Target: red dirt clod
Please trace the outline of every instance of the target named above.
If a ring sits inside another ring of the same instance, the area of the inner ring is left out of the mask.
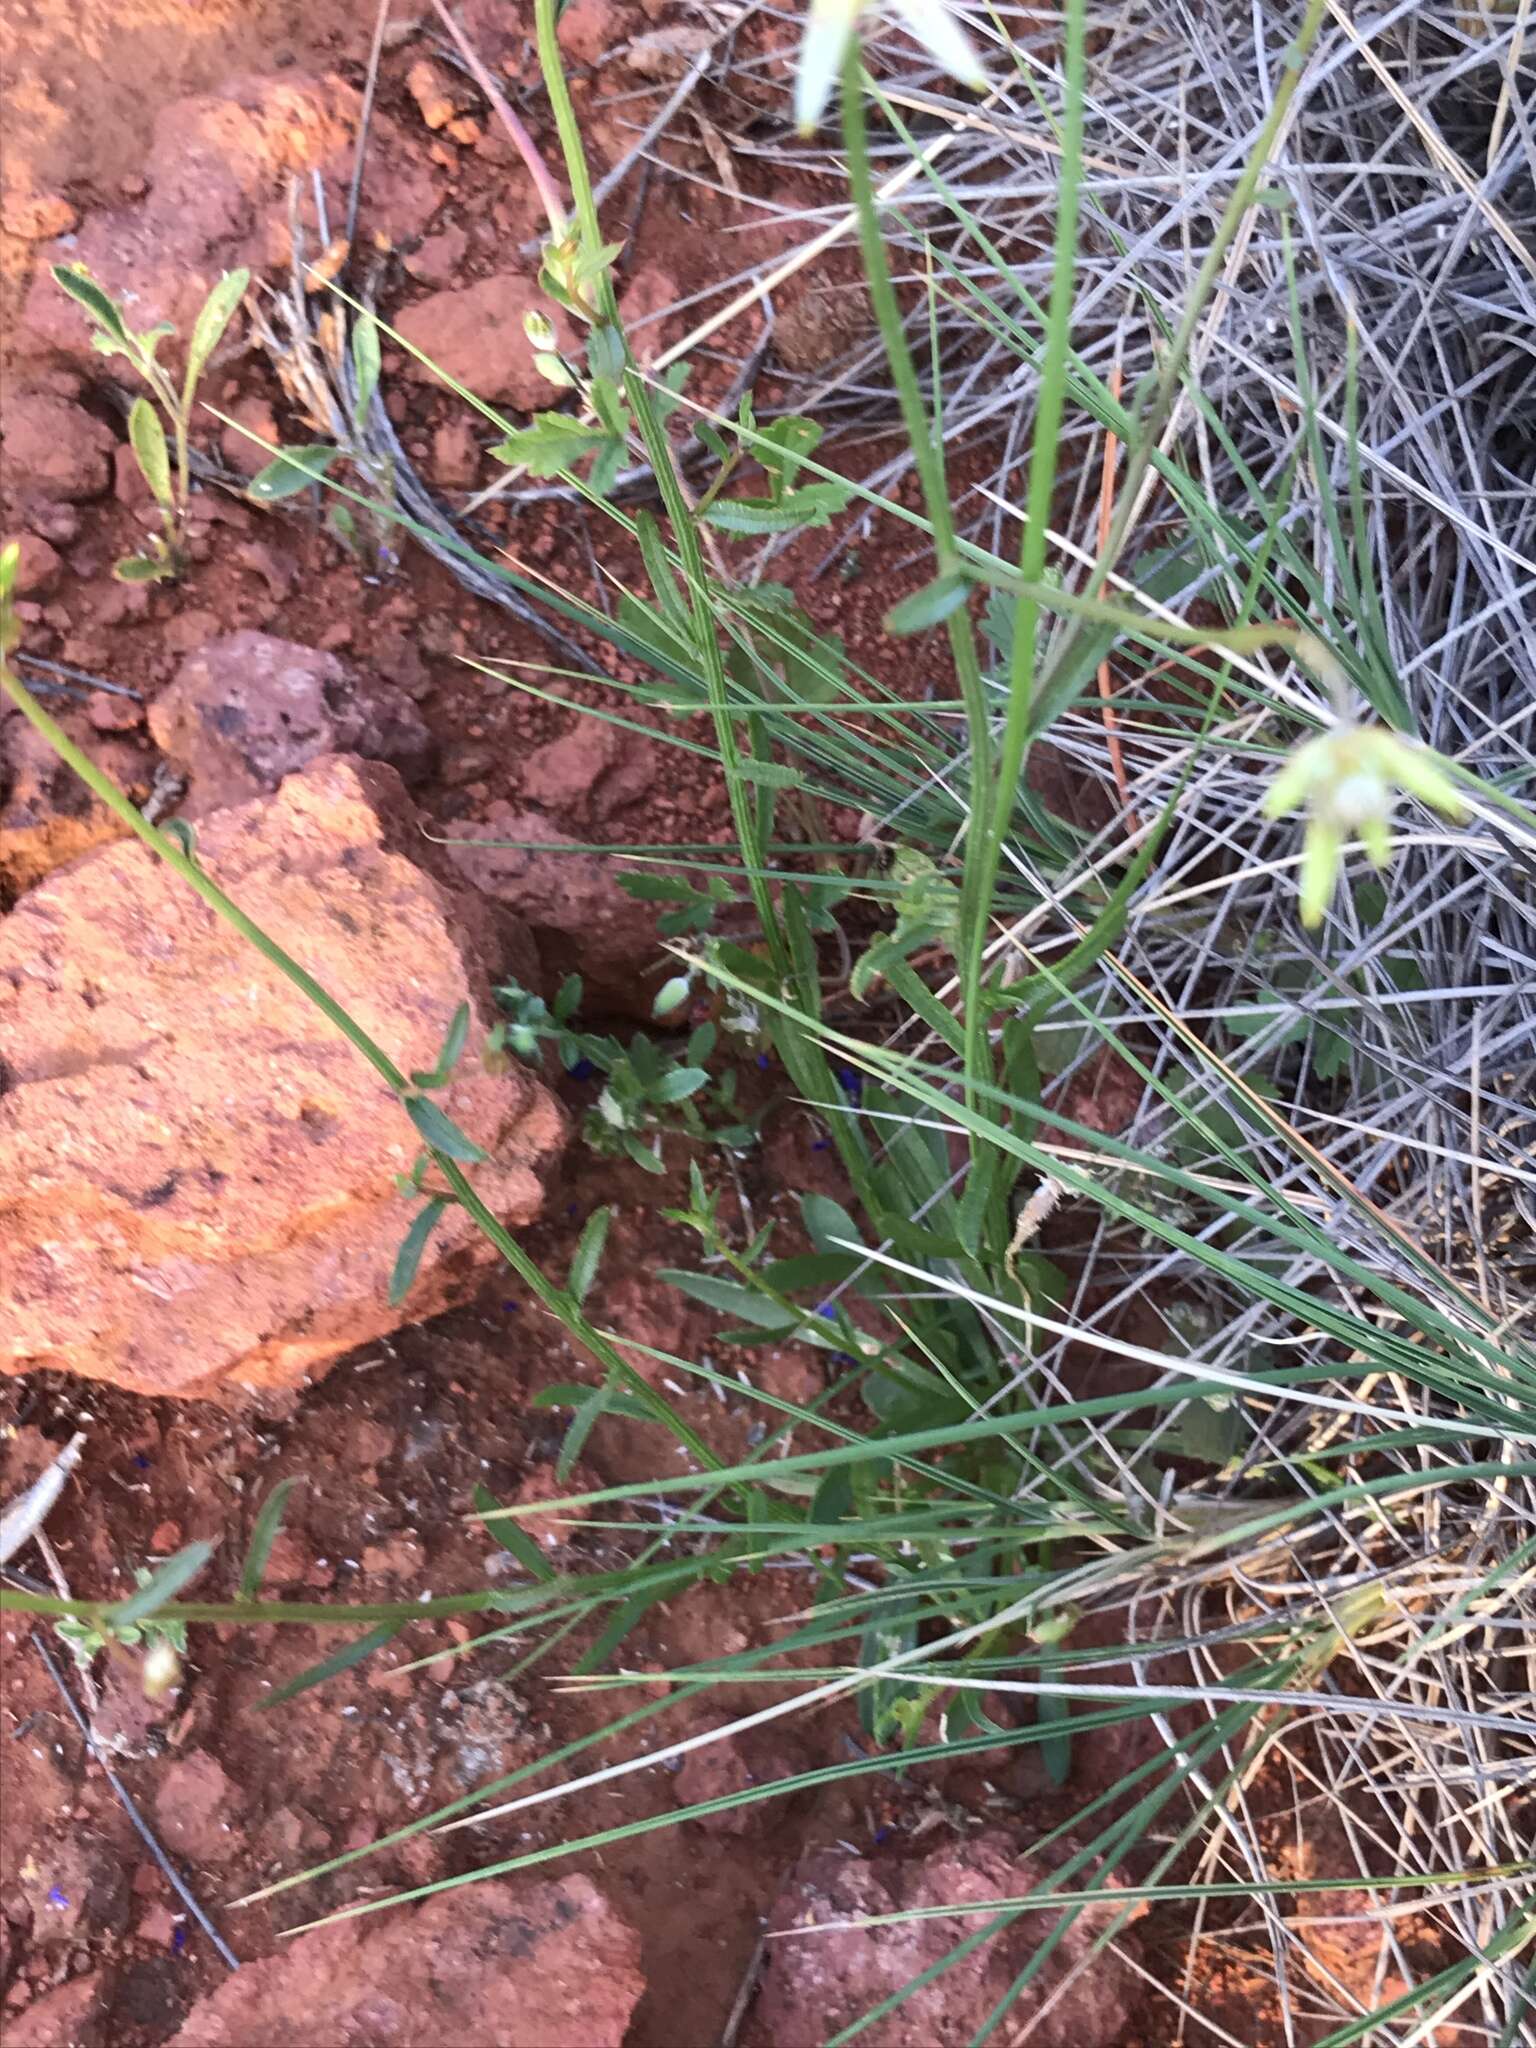
[[[630,2016],[644,1989],[638,1937],[587,1877],[575,1875],[560,1882],[518,1886],[490,1880],[384,1917],[347,1920],[300,1937],[275,1958],[247,1965],[196,2006],[170,2048],[312,2048],[319,2040],[339,2048],[400,2048],[407,2042],[491,2043],[516,2039],[545,2048],[620,2048]]]

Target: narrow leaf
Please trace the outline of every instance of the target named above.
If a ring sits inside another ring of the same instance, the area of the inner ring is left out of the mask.
[[[454,1013],[447,1030],[434,1067],[431,1071],[417,1071],[412,1074],[412,1080],[418,1088],[426,1089],[443,1087],[451,1076],[462,1053],[466,1041],[470,1016],[470,1008],[468,1002],[461,1002]]]
[[[613,1211],[611,1206],[605,1205],[592,1212],[583,1228],[571,1264],[567,1288],[578,1303],[585,1300],[594,1281],[605,1245]]]
[[[247,495],[261,503],[274,503],[297,494],[321,480],[340,451],[335,447],[322,444],[285,447],[249,484]]]
[[[431,1235],[448,1203],[446,1198],[434,1197],[426,1202],[413,1220],[399,1248],[391,1275],[388,1298],[391,1306],[397,1306],[404,1300],[413,1284],[425,1249]]]
[[[887,614],[884,622],[887,631],[897,636],[913,634],[940,623],[964,605],[971,587],[969,578],[961,571],[954,571],[936,578],[896,605]]]
[[[129,335],[121,314],[115,303],[100,285],[82,269],[58,264],[51,266],[55,282],[90,313],[110,335],[120,342],[127,343]]]
[[[150,1580],[127,1599],[110,1610],[108,1619],[115,1630],[144,1620],[168,1602],[203,1569],[213,1553],[214,1545],[206,1540],[187,1545],[165,1562]]]
[[[451,1158],[468,1163],[484,1162],[488,1155],[465,1134],[440,1107],[423,1095],[405,1098],[404,1106],[419,1134],[429,1146]]]
[[[363,1662],[397,1633],[398,1623],[381,1625],[347,1644],[322,1661],[281,1686],[268,1697],[258,1703],[257,1711],[269,1711],[308,1690]]]
[[[257,1517],[240,1579],[238,1597],[242,1600],[253,1600],[258,1592],[282,1521],[287,1499],[298,1482],[295,1476],[279,1481],[265,1501]]]
[[[250,270],[242,267],[224,274],[211,290],[196,320],[189,346],[184,392],[189,399],[196,388],[250,282]]]
[[[380,378],[381,358],[378,321],[373,312],[364,312],[354,328],[352,338],[352,355],[357,388],[355,419],[360,424],[366,420]]]
[[[139,467],[157,503],[166,510],[174,510],[170,457],[164,428],[157,410],[149,400],[141,396],[134,400],[128,418],[129,438]]]
[[[488,1535],[505,1551],[512,1556],[535,1578],[547,1582],[555,1579],[555,1571],[535,1540],[512,1519],[501,1514],[502,1504],[484,1485],[477,1483],[473,1490],[474,1504]],[[498,1519],[486,1520],[486,1515],[495,1515]]]

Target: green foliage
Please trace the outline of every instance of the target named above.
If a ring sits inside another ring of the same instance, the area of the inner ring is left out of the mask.
[[[646,1033],[636,1031],[626,1042],[613,1035],[581,1031],[574,1022],[582,989],[574,977],[561,991],[552,1011],[541,999],[511,982],[497,989],[497,998],[508,1015],[493,1035],[493,1051],[503,1047],[532,1064],[542,1064],[544,1047],[549,1044],[564,1070],[580,1079],[601,1077],[603,1087],[582,1121],[583,1140],[601,1154],[626,1156],[651,1173],[665,1172],[664,1141],[670,1136],[740,1152],[756,1142],[756,1125],[739,1106],[737,1076],[734,1068],[710,1069],[719,1041],[718,1027],[709,1019],[696,1024],[680,1047],[660,1046]],[[667,1010],[674,1011],[687,1000],[687,987],[672,985]]]
[[[180,1657],[187,1651],[187,1625],[173,1615],[148,1614],[139,1619],[114,1620],[109,1613],[89,1622],[66,1614],[54,1623],[55,1631],[67,1647],[78,1668],[88,1673],[98,1655],[111,1646],[147,1651],[161,1644]],[[141,1565],[134,1570],[135,1583],[142,1592],[154,1585],[156,1574]]]
[[[149,537],[144,551],[121,559],[114,567],[119,580],[135,583],[175,580],[185,568],[185,529],[191,494],[190,453],[191,421],[201,379],[248,287],[251,273],[243,267],[222,275],[208,295],[194,323],[179,384],[159,360],[161,345],[175,333],[166,323],[138,333],[129,327],[125,313],[83,265],[53,265],[55,283],[84,310],[94,327],[91,346],[106,357],[122,355],[150,389],[151,397],[137,396],[129,412],[129,443],[156,505],[162,530]]]

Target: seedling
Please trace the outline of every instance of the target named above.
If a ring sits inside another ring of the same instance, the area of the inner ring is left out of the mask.
[[[251,273],[244,267],[225,273],[213,287],[196,319],[188,349],[185,371],[179,387],[157,356],[161,343],[176,332],[168,322],[138,333],[129,328],[122,309],[83,266],[53,265],[57,285],[82,306],[95,326],[91,345],[104,356],[124,355],[149,387],[153,401],[141,395],[134,400],[128,418],[130,445],[159,511],[162,531],[149,539],[145,551],[122,558],[113,567],[118,579],[129,582],[173,581],[185,568],[185,530],[190,498],[190,420],[200,380],[248,286]],[[169,421],[175,457],[165,431]]]
[[[173,1617],[151,1614],[137,1621],[115,1623],[105,1616],[90,1621],[74,1616],[62,1616],[54,1626],[80,1670],[88,1673],[98,1655],[110,1649],[142,1650],[142,1677],[146,1693],[153,1699],[170,1690],[179,1680],[182,1662],[187,1650],[187,1624]],[[152,1582],[154,1575],[146,1566],[135,1567],[135,1582],[141,1590]]]

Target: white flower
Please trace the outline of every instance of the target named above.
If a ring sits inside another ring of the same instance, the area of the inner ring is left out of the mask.
[[[1308,812],[1300,874],[1300,906],[1304,925],[1319,926],[1333,896],[1346,842],[1357,836],[1373,866],[1382,871],[1390,861],[1392,812],[1400,788],[1448,818],[1459,820],[1467,814],[1462,798],[1433,751],[1388,729],[1342,723],[1300,747],[1281,769],[1264,800],[1264,815],[1274,818],[1305,803]]]
[[[822,118],[863,9],[862,0],[812,0],[800,51],[795,88],[795,116],[801,134],[810,134]],[[980,89],[985,83],[983,68],[971,42],[950,11],[947,0],[890,0],[891,9],[906,29],[946,71],[966,85]]]

